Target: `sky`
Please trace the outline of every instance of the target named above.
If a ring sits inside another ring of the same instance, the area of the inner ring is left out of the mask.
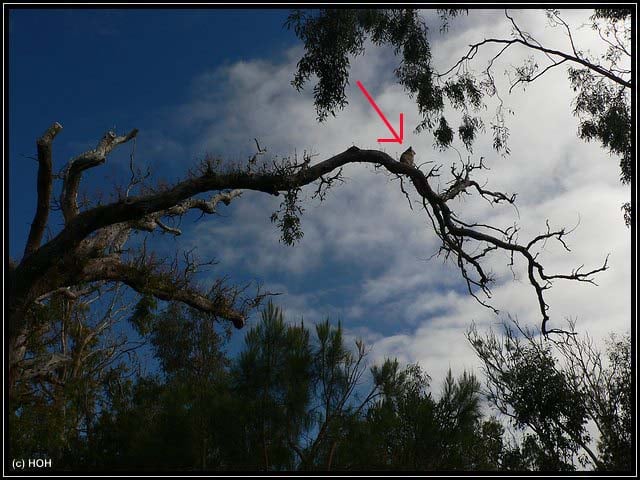
[[[384,150],[395,158],[410,145],[416,152],[417,163],[431,161],[443,165],[439,186],[444,189],[450,165],[458,159],[457,152],[435,150],[429,132],[413,133],[419,121],[416,105],[394,81],[393,72],[399,61],[390,49],[367,46],[366,55],[353,60],[346,108],[324,123],[318,124],[312,98],[313,85],[298,93],[290,83],[304,49],[293,33],[283,28],[287,10],[21,9],[9,13],[9,161],[9,217],[8,250],[12,258],[20,259],[35,206],[35,140],[55,120],[65,127],[54,143],[54,171],[59,171],[70,158],[94,146],[106,130],[114,128],[121,134],[137,127],[136,162],[151,169],[154,180],[176,181],[208,153],[232,162],[245,162],[255,151],[254,137],[271,155],[286,156],[311,152],[316,163],[354,146]],[[456,375],[467,369],[481,375],[480,364],[464,335],[472,323],[481,331],[496,330],[509,314],[526,327],[537,328],[541,320],[534,291],[516,264],[516,280],[503,253],[490,257],[487,269],[497,274],[491,304],[501,311],[497,316],[470,297],[455,265],[435,257],[439,243],[412,191],[413,211],[395,180],[367,165],[349,165],[345,170],[346,183],[333,189],[324,202],[312,199],[313,187],[304,189],[303,239],[293,248],[280,243],[278,229],[268,220],[281,199],[249,191],[215,217],[187,216],[182,223],[183,235],[176,238],[156,234],[152,244],[164,254],[195,247],[202,258],[214,257],[219,262],[202,282],[226,275],[235,282],[259,281],[265,290],[282,293],[275,299],[291,321],[340,320],[350,341],[360,336],[370,347],[372,363],[393,356],[406,363],[419,362],[438,385],[450,367]],[[514,51],[496,66],[497,78],[513,115],[508,116],[510,156],[502,156],[492,150],[490,134],[480,135],[471,154],[456,144],[463,156],[484,157],[489,170],[478,174],[489,189],[518,194],[517,208],[492,206],[472,195],[450,205],[465,219],[505,226],[518,222],[523,242],[546,230],[547,219],[552,227],[578,227],[568,239],[570,253],[550,243],[540,255],[550,272],[569,272],[575,267],[598,268],[609,253],[609,269],[597,276],[597,285],[559,281],[546,293],[552,327],[565,327],[567,317],[576,321],[576,329],[602,343],[610,332],[629,332],[631,313],[631,230],[625,227],[620,206],[630,197],[630,189],[620,184],[618,161],[597,145],[579,140],[566,69],[553,69],[532,85],[506,95],[504,71],[524,60],[528,52]],[[425,11],[436,69],[446,70],[465,52],[468,44],[490,36],[509,37],[511,27],[501,11],[474,10],[452,21],[448,32],[441,35],[434,12]],[[90,170],[83,179],[86,192],[106,198],[128,178],[129,143],[113,153],[104,166]],[[567,39],[558,28],[549,28],[542,10],[511,11],[518,23],[547,46],[567,49]],[[376,143],[389,132],[354,84],[359,79],[392,120],[405,113],[404,145]],[[600,44],[597,36],[585,26],[574,31],[577,43],[596,52]],[[563,12],[571,26],[588,22],[589,10]],[[480,72],[493,51],[480,52],[471,66]],[[60,216],[51,217],[51,234],[60,230]],[[235,332],[236,343],[245,332]]]

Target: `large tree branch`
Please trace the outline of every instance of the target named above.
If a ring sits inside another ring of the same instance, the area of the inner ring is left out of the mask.
[[[72,362],[72,358],[66,355],[58,353],[53,353],[40,357],[36,357],[24,360],[21,363],[21,379],[32,379],[38,377],[45,377],[50,375],[53,371],[66,365]]]
[[[37,140],[37,156],[39,165],[37,181],[37,190],[38,198],[36,210],[24,251],[24,257],[27,257],[39,248],[47,223],[50,206],[50,200],[52,188],[52,142],[56,135],[62,130],[62,126],[56,122],[48,128],[46,132]]]
[[[29,258],[23,260],[16,270],[17,286],[18,292],[32,282],[64,254],[75,249],[83,239],[100,229],[114,224],[141,220],[147,216],[171,209],[198,194],[210,191],[241,190],[254,190],[276,195],[280,192],[309,184],[326,174],[348,163],[359,162],[384,165],[390,172],[410,174],[413,169],[396,161],[385,153],[373,150],[362,150],[354,147],[318,164],[289,175],[282,173],[268,173],[256,174],[241,172],[234,172],[222,174],[209,170],[199,176],[187,179],[167,190],[136,197],[129,197],[113,203],[96,207],[78,214],[69,221],[61,232]],[[437,197],[427,184],[422,188],[433,200]]]
[[[63,184],[61,198],[61,207],[66,222],[71,221],[79,212],[77,201],[78,190],[83,171],[94,167],[104,163],[108,154],[117,146],[128,141],[137,136],[138,130],[134,129],[126,135],[118,136],[112,131],[107,132],[100,141],[95,149],[85,152],[69,161],[62,173],[63,179]]]
[[[201,311],[232,321],[236,328],[242,328],[246,320],[246,314],[234,307],[233,300],[228,293],[221,288],[207,296],[192,288],[187,283],[179,284],[170,274],[162,274],[144,266],[121,262],[116,256],[90,260],[84,267],[82,272],[77,279],[77,283],[100,281],[118,281],[124,283],[139,293],[154,296],[162,300],[182,302]]]
[[[486,190],[469,178],[469,172],[483,165],[466,164],[461,172],[453,171],[454,184],[442,194],[436,193],[429,183],[430,173],[425,174],[417,168],[396,161],[385,153],[374,150],[362,150],[354,146],[343,152],[312,166],[307,164],[302,168],[281,168],[275,165],[273,171],[263,170],[259,173],[237,170],[220,173],[209,163],[205,163],[200,175],[191,177],[170,188],[96,207],[70,216],[63,230],[52,240],[22,261],[15,271],[14,295],[24,300],[32,287],[62,258],[77,250],[83,244],[95,253],[109,245],[122,244],[131,228],[160,228],[172,230],[160,221],[161,216],[176,216],[194,208],[211,214],[219,201],[228,202],[242,190],[254,190],[276,195],[293,192],[318,180],[349,163],[367,163],[383,167],[392,174],[408,176],[421,198],[426,211],[432,219],[436,233],[442,241],[442,250],[454,256],[471,294],[484,305],[496,310],[478,298],[473,290],[477,287],[489,298],[492,278],[484,272],[481,262],[485,254],[498,249],[520,255],[526,260],[529,279],[537,294],[543,319],[542,330],[547,334],[546,324],[549,319],[543,293],[555,279],[590,281],[592,275],[607,268],[606,263],[598,269],[583,273],[577,270],[567,275],[548,275],[537,259],[538,254],[533,251],[542,240],[554,239],[566,246],[562,238],[568,233],[563,230],[553,232],[549,230],[527,244],[520,244],[514,241],[516,229],[506,229],[475,223],[465,223],[458,219],[447,203],[471,187],[486,199],[494,203],[513,203],[516,197]],[[125,265],[105,263],[100,267],[102,274],[94,279],[123,281],[139,291],[144,290],[143,279]],[[218,311],[221,307],[212,305],[193,292],[181,292],[167,285],[150,292],[160,298],[181,300],[205,311]],[[95,149],[103,152],[135,136],[136,129],[126,137],[105,137],[105,147]],[[221,192],[208,201],[193,199],[195,195],[210,191]],[[241,320],[231,312],[222,315],[239,324]],[[116,247],[110,248],[112,253],[120,253]],[[480,248],[480,254],[473,253],[473,248]]]
[[[221,202],[228,206],[234,198],[238,197],[242,194],[242,190],[232,190],[232,191],[218,193],[208,200],[195,198],[190,198],[179,203],[171,208],[147,215],[140,220],[131,222],[131,226],[134,228],[147,231],[152,231],[159,227],[162,231],[177,235],[181,235],[181,230],[177,228],[166,225],[160,219],[164,217],[181,217],[188,211],[193,209],[199,210],[204,214],[213,214],[217,213],[217,205]]]
[[[521,44],[531,49],[543,52],[550,55],[558,56],[564,60],[579,64],[605,77],[626,88],[631,88],[633,83],[615,75],[609,70],[589,61],[567,53],[560,51],[533,44],[529,42],[519,39],[506,40],[502,39],[495,39],[491,38],[477,44],[478,47],[486,43],[510,44],[515,43]]]

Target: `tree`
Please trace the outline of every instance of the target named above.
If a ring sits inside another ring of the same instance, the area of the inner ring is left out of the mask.
[[[183,461],[185,465],[203,470],[219,467],[223,461],[222,454],[212,449],[210,445],[221,445],[229,428],[228,423],[229,416],[220,414],[231,407],[228,391],[231,387],[231,379],[228,371],[230,362],[223,351],[230,332],[223,332],[214,318],[193,308],[173,301],[164,312],[154,316],[149,336],[165,376],[165,398],[170,410],[165,418],[167,431],[164,438],[169,438],[181,430],[184,432],[181,448],[185,453]],[[164,456],[172,456],[170,447]]]
[[[288,18],[287,25],[304,42],[305,53],[298,64],[298,68],[292,84],[300,91],[314,74],[318,79],[314,92],[315,107],[320,121],[325,121],[329,114],[335,115],[336,111],[345,107],[348,103],[345,90],[349,82],[350,58],[365,54],[364,42],[368,39],[378,46],[387,45],[394,47],[395,53],[402,55],[402,62],[395,71],[398,81],[411,97],[415,97],[422,120],[417,130],[429,129],[433,132],[436,146],[447,148],[453,140],[453,131],[444,115],[445,101],[449,102],[452,107],[463,112],[463,121],[459,128],[460,139],[469,147],[473,144],[479,124],[477,118],[469,116],[469,110],[478,111],[481,106],[482,92],[471,77],[448,83],[442,87],[438,83],[438,77],[431,63],[431,54],[426,24],[416,9],[323,9],[319,10],[294,10]],[[459,10],[441,11],[444,19],[460,14]]]
[[[271,218],[281,228],[283,242],[292,244],[301,237],[299,194],[304,186],[316,183],[315,195],[322,199],[333,184],[343,180],[340,168],[349,163],[369,163],[413,184],[436,234],[442,242],[441,253],[456,263],[471,295],[488,308],[498,311],[487,302],[493,277],[482,266],[490,252],[499,251],[522,258],[527,266],[527,275],[538,300],[544,334],[559,331],[546,325],[550,319],[543,292],[555,281],[563,279],[590,282],[595,274],[608,268],[606,260],[602,266],[585,272],[578,269],[566,274],[549,273],[538,258],[538,250],[546,240],[555,239],[564,245],[567,229],[550,229],[525,243],[517,242],[518,227],[503,228],[466,220],[450,206],[456,198],[473,192],[493,204],[514,204],[515,196],[489,190],[472,179],[473,172],[483,168],[482,160],[462,162],[453,169],[449,184],[435,185],[439,167],[427,171],[397,162],[382,151],[353,148],[310,166],[310,158],[288,158],[259,164],[257,156],[265,153],[261,147],[245,166],[236,166],[209,156],[180,183],[150,187],[145,174],[134,168],[133,155],[131,161],[131,182],[117,193],[115,201],[104,204],[79,204],[78,193],[83,173],[106,162],[108,156],[116,147],[136,140],[138,129],[122,135],[109,131],[94,148],[71,159],[57,175],[53,176],[53,143],[63,126],[54,122],[37,141],[38,176],[37,181],[38,203],[22,259],[9,267],[8,331],[10,392],[16,383],[28,378],[32,370],[24,367],[31,340],[41,335],[34,316],[35,305],[56,295],[73,296],[86,285],[122,283],[142,295],[144,303],[152,297],[162,300],[182,302],[216,318],[224,318],[241,329],[250,313],[268,293],[246,294],[246,287],[232,285],[220,279],[207,289],[198,288],[193,279],[202,264],[188,252],[183,261],[160,260],[143,245],[132,245],[131,234],[136,231],[161,232],[176,235],[182,233],[173,221],[192,211],[215,215],[220,204],[236,201],[244,189],[284,196],[281,207]],[[433,125],[445,98],[462,109],[477,108],[478,90],[470,79],[449,84],[446,88],[436,87],[434,73],[429,67],[428,46],[417,15],[413,10],[369,11],[320,11],[318,17],[296,14],[292,18],[307,48],[297,80],[299,87],[315,72],[322,81],[316,90],[317,107],[328,109],[344,101],[344,81],[348,68],[348,52],[358,52],[366,33],[376,41],[402,48],[405,63],[397,72],[411,94],[416,94],[426,116],[426,126]],[[60,209],[64,224],[49,241],[42,242],[53,207]],[[29,360],[49,372],[66,361],[43,352]],[[469,117],[459,131],[465,144],[473,141],[475,120]],[[440,117],[435,136],[446,146],[444,117]],[[60,196],[52,203],[53,179],[61,180]],[[341,76],[323,79],[329,69],[326,58]],[[207,200],[198,196],[205,193],[213,193]]]
[[[416,363],[400,369],[397,361],[387,361],[381,366],[373,369],[374,377],[383,373],[382,395],[357,417],[351,423],[345,433],[344,448],[336,452],[335,468],[343,470],[382,470],[411,471],[497,470],[501,468],[504,447],[502,437],[504,429],[495,419],[483,420],[480,405],[480,385],[475,377],[465,372],[456,380],[449,370],[444,382],[441,396],[437,401],[429,391],[430,378]]]
[[[239,449],[246,463],[262,470],[292,470],[295,466],[295,453],[291,446],[297,445],[302,434],[312,422],[307,413],[311,397],[311,381],[312,357],[309,333],[302,325],[285,325],[282,311],[270,302],[262,313],[262,322],[247,332],[245,339],[245,349],[240,356],[234,372],[234,388],[241,399],[243,432],[242,444]]]
[[[434,469],[434,457],[437,457],[438,433],[436,423],[436,403],[428,391],[430,379],[417,364],[401,368],[397,361],[388,361],[379,367],[374,367],[372,371],[374,376],[383,379],[382,396],[358,417],[348,431],[344,444],[346,448],[341,452],[336,460],[336,468],[347,470],[399,470]]]
[[[173,186],[137,196],[123,195],[118,201],[80,211],[75,199],[82,170],[102,164],[112,148],[135,137],[136,131],[124,136],[108,133],[96,148],[70,161],[63,171],[62,211],[65,215],[65,226],[50,242],[40,245],[48,214],[51,185],[51,142],[61,127],[56,123],[39,139],[39,203],[23,259],[17,266],[10,266],[9,325],[10,379],[12,385],[29,374],[23,364],[29,338],[38,335],[33,314],[34,304],[54,294],[75,295],[78,288],[99,282],[122,282],[144,296],[183,302],[213,316],[230,320],[239,328],[243,326],[248,312],[260,302],[265,294],[259,292],[253,297],[242,296],[243,289],[217,281],[208,292],[198,291],[190,281],[199,267],[193,258],[188,258],[183,269],[159,261],[142,247],[133,255],[127,255],[124,246],[133,230],[160,230],[180,234],[177,228],[166,225],[164,219],[178,217],[195,208],[213,215],[220,202],[228,203],[240,195],[241,189],[256,190],[275,195],[285,192],[280,224],[285,242],[292,243],[300,236],[297,199],[301,186],[320,180],[316,194],[323,195],[341,173],[329,174],[348,163],[369,163],[382,166],[393,174],[408,176],[422,199],[425,210],[432,220],[435,233],[442,239],[442,252],[455,258],[471,294],[486,306],[473,289],[489,297],[492,278],[482,269],[481,259],[494,249],[521,256],[528,262],[529,278],[538,296],[545,333],[548,318],[543,292],[556,278],[591,282],[592,275],[607,268],[606,262],[599,268],[584,273],[575,271],[570,274],[548,274],[533,252],[544,240],[555,239],[561,242],[568,232],[564,229],[549,230],[525,244],[515,242],[516,228],[503,229],[464,222],[449,208],[449,203],[468,189],[474,189],[485,199],[494,203],[513,203],[515,197],[487,190],[469,178],[471,171],[482,168],[482,164],[464,164],[461,171],[455,171],[453,184],[442,193],[436,193],[428,180],[438,174],[433,170],[426,174],[417,168],[399,163],[383,152],[353,148],[308,168],[287,160],[281,165],[258,172],[242,170],[223,170],[218,162],[204,161],[199,172]],[[217,191],[209,200],[193,198],[197,193]],[[40,365],[53,365],[51,356],[36,359]],[[482,247],[482,254],[471,254],[471,245]]]
[[[598,470],[628,471],[633,465],[631,442],[631,378],[630,337],[626,336],[618,340],[615,336],[609,347],[609,365],[605,364],[603,356],[588,337],[580,339],[574,330],[562,340],[544,342],[532,330],[524,329],[514,320],[515,328],[505,322],[503,336],[499,337],[492,333],[481,335],[472,327],[467,334],[467,338],[483,363],[486,376],[488,401],[519,428],[532,431],[525,436],[522,449],[524,465],[534,470],[574,470],[576,457],[584,467],[590,464]],[[592,422],[599,434],[596,451],[592,447],[592,440],[586,422]]]
[[[12,451],[38,458],[53,459],[57,468],[70,468],[78,462],[89,462],[96,439],[96,413],[109,408],[111,392],[121,386],[136,368],[136,357],[131,354],[140,344],[115,333],[115,326],[124,320],[129,306],[123,299],[120,284],[105,288],[95,287],[77,291],[77,295],[56,295],[48,302],[36,305],[34,309],[34,324],[38,326],[40,335],[30,337],[29,352],[33,357],[25,360],[24,367],[29,374],[15,385],[9,403],[9,420]],[[44,366],[35,361],[38,355],[49,355],[50,363]]]
[[[586,404],[590,418],[595,424],[600,434],[597,446],[601,461],[602,469],[623,471],[631,469],[633,465],[632,450],[632,435],[633,431],[632,416],[632,372],[631,339],[629,334],[620,335],[610,334],[605,353],[597,348],[592,339],[586,336],[582,338],[572,334],[565,342],[559,342],[554,345],[566,363],[572,389],[582,394],[582,401]]]
[[[356,341],[354,352],[345,345],[341,326],[332,326],[327,320],[316,325],[314,340],[304,324],[285,324],[283,311],[270,302],[262,313],[262,322],[247,332],[245,339],[246,348],[241,354],[233,371],[234,390],[240,400],[244,429],[242,443],[238,445],[244,462],[263,470],[331,470],[335,457],[342,447],[344,433],[352,418],[369,405],[380,393],[381,384],[386,377],[376,376],[363,398],[358,398],[357,391],[366,370],[366,350],[362,341]]]
[[[238,428],[237,400],[231,396],[230,360],[224,350],[229,332],[208,315],[179,303],[170,303],[164,310],[150,313],[148,329],[144,335],[148,339],[160,368],[155,374],[138,377],[113,393],[110,405],[100,411],[95,427],[96,437],[94,458],[85,466],[101,470],[205,470],[226,468],[231,458],[233,432]]]
[[[359,398],[356,391],[366,370],[364,346],[359,342],[353,352],[345,346],[341,329],[324,322],[317,326],[314,340],[305,324],[287,324],[281,309],[269,302],[262,312],[261,321],[246,333],[244,348],[235,359],[228,358],[221,349],[221,338],[210,330],[211,322],[199,312],[174,304],[155,316],[152,343],[162,371],[156,376],[142,377],[130,388],[121,392],[109,408],[102,411],[96,426],[96,448],[102,453],[91,466],[123,469],[240,470],[284,471],[289,470],[330,470],[335,457],[344,449],[343,435],[353,418],[362,412],[379,395],[381,376],[376,376],[363,398]]]
[[[125,378],[114,370],[102,382],[103,393],[97,394],[82,384],[67,384],[53,403],[24,402],[10,424],[11,448],[36,456],[46,452],[59,469],[200,471],[237,470],[243,471],[342,470],[448,471],[575,470],[574,458],[592,446],[584,426],[585,419],[594,421],[602,433],[593,454],[602,470],[629,470],[631,463],[631,398],[630,337],[611,338],[608,366],[589,342],[567,337],[572,343],[552,342],[509,334],[502,345],[497,337],[470,337],[488,369],[490,400],[517,424],[533,428],[517,446],[505,440],[505,427],[495,418],[482,415],[480,381],[466,371],[456,379],[449,370],[438,398],[430,390],[430,378],[417,363],[401,367],[396,359],[372,366],[366,379],[366,350],[360,341],[351,350],[345,345],[341,328],[324,321],[315,326],[315,335],[302,323],[287,323],[283,311],[269,302],[262,311],[261,321],[246,332],[244,349],[233,359],[224,350],[227,328],[195,309],[174,302],[151,316],[145,337],[149,340],[160,369],[152,375]],[[87,410],[87,393],[99,397],[94,410]],[[551,346],[566,360],[562,365],[551,355]]]
[[[606,51],[598,59],[575,44],[571,29],[555,8],[546,10],[549,26],[565,29],[568,39],[568,51],[562,51],[546,47],[519,26],[505,9],[505,15],[513,25],[512,38],[486,38],[470,45],[467,53],[445,72],[437,72],[431,62],[431,54],[426,23],[416,9],[382,9],[370,10],[324,9],[319,11],[296,10],[289,16],[288,25],[305,44],[305,54],[298,64],[298,70],[292,83],[300,91],[314,74],[319,80],[313,91],[319,120],[323,120],[348,104],[344,88],[348,85],[350,59],[365,53],[364,43],[367,38],[376,45],[391,45],[402,58],[402,62],[395,71],[398,81],[416,101],[422,119],[415,130],[430,130],[434,136],[434,145],[442,149],[448,148],[454,141],[454,131],[445,115],[446,103],[463,115],[457,130],[459,139],[470,152],[479,132],[485,130],[485,123],[479,115],[487,97],[497,97],[499,104],[490,123],[494,149],[509,154],[509,129],[505,121],[506,106],[497,85],[495,69],[499,59],[507,50],[519,47],[533,52],[522,64],[509,67],[510,93],[518,84],[524,88],[554,68],[568,64],[568,77],[573,90],[578,92],[572,113],[580,119],[578,134],[584,141],[597,140],[613,155],[620,157],[621,181],[630,185],[632,176],[631,93],[633,82],[631,67],[631,9],[595,9],[590,19]],[[469,66],[479,51],[493,46],[500,47],[478,77]],[[442,31],[446,31],[452,19],[469,11],[462,9],[441,9]],[[631,224],[631,205],[628,201],[623,207],[626,224]]]

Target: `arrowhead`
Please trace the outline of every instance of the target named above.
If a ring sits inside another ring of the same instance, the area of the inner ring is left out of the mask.
[[[356,83],[364,95],[385,124],[392,134],[394,138],[382,139],[378,139],[378,142],[384,142],[403,143],[403,136],[404,132],[403,127],[403,113],[400,113],[400,134],[398,134],[388,121],[383,113],[377,105],[371,96],[360,81],[357,81]]]
[[[400,133],[399,135],[393,127],[388,123],[387,126],[391,132],[394,138],[378,138],[377,142],[396,143],[402,144],[404,135],[404,117],[403,113],[400,113]]]

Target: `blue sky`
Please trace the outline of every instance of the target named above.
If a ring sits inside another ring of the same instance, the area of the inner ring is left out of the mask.
[[[206,70],[242,59],[274,56],[295,42],[295,36],[283,27],[287,10],[185,10],[15,9],[9,15],[10,46],[9,53],[10,111],[11,207],[10,254],[15,257],[21,255],[35,203],[33,177],[37,163],[20,156],[34,154],[35,140],[53,121],[60,121],[66,133],[56,141],[57,165],[79,153],[78,147],[93,144],[108,128],[132,129],[134,124],[142,130],[161,127],[168,110],[186,100],[192,79]]]
[[[36,162],[27,157],[35,154],[35,139],[55,120],[65,127],[54,143],[54,171],[59,170],[70,158],[94,146],[105,131],[115,126],[119,134],[137,127],[136,161],[151,168],[155,179],[176,180],[208,152],[232,162],[243,162],[255,151],[254,137],[275,156],[312,151],[317,162],[353,146],[382,149],[395,156],[412,144],[418,159],[442,162],[444,173],[457,158],[456,152],[437,152],[430,135],[411,133],[419,118],[414,104],[392,80],[397,60],[388,48],[368,49],[366,56],[353,61],[349,106],[334,119],[318,126],[309,87],[300,94],[289,84],[302,50],[294,35],[283,28],[286,10],[21,10],[11,11],[9,22],[10,255],[20,258],[35,206]],[[350,166],[345,170],[347,183],[336,188],[323,203],[310,199],[312,190],[305,190],[304,239],[294,248],[282,245],[269,218],[280,199],[248,191],[216,218],[184,217],[181,238],[155,234],[152,244],[165,253],[196,247],[203,258],[216,257],[220,262],[211,275],[231,274],[232,281],[260,281],[266,289],[284,293],[276,299],[294,321],[303,315],[309,321],[340,317],[349,337],[362,336],[372,348],[373,360],[392,355],[406,362],[421,362],[437,384],[449,365],[458,372],[478,365],[463,335],[473,320],[482,329],[494,327],[508,312],[533,328],[540,322],[534,293],[522,276],[514,282],[505,257],[496,256],[489,265],[497,274],[493,303],[503,313],[499,318],[469,298],[455,267],[438,259],[426,261],[439,247],[423,213],[410,209],[397,183],[365,166]],[[489,135],[478,140],[472,158],[484,156],[491,169],[479,177],[497,191],[518,192],[520,219],[512,208],[493,208],[470,198],[455,206],[469,218],[506,225],[521,222],[523,239],[542,232],[547,218],[554,225],[574,225],[580,218],[580,228],[573,234],[570,256],[551,245],[543,254],[552,271],[568,270],[581,264],[596,267],[609,252],[611,269],[599,277],[600,287],[559,283],[547,294],[556,327],[567,317],[578,319],[578,328],[601,340],[609,332],[630,328],[630,231],[624,226],[619,206],[629,197],[629,188],[619,185],[617,161],[597,146],[577,140],[566,73],[557,69],[524,92],[516,91],[506,99],[517,114],[510,118],[512,156],[504,158],[492,151]],[[434,62],[441,70],[465,52],[466,45],[489,34],[508,36],[510,28],[500,11],[475,11],[452,24],[448,35],[432,34]],[[106,202],[111,191],[128,178],[129,144],[109,156],[108,163],[87,173],[83,183],[91,194],[101,190]],[[405,112],[406,143],[401,147],[375,143],[388,132],[354,85],[360,79],[391,119]],[[562,35],[546,26],[542,12],[515,12],[519,22],[544,41],[563,48]],[[586,28],[575,36],[589,47],[598,47]],[[590,12],[571,11],[567,18],[576,24],[586,20]],[[524,60],[524,52],[515,52],[498,71]],[[50,228],[55,235],[61,219],[53,216]]]

